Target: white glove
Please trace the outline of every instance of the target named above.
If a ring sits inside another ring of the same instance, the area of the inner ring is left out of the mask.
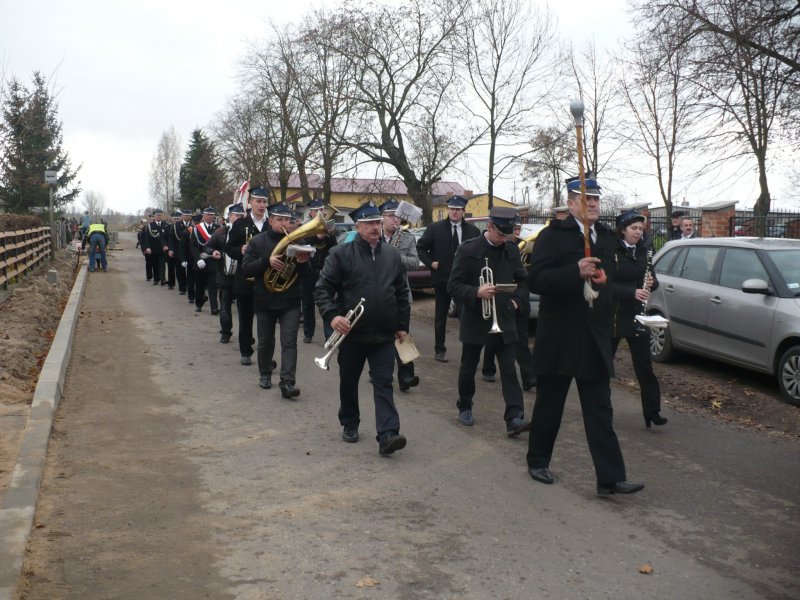
[[[183,261],[182,263],[181,261],[181,265],[184,269],[185,268],[188,266],[188,262],[187,261]]]
[[[204,269],[206,265],[205,261],[203,259],[199,259],[196,264],[199,269]]]

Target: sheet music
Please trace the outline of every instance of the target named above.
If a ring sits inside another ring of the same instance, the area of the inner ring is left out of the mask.
[[[406,364],[420,357],[420,354],[411,336],[407,335],[403,341],[396,339],[395,344],[401,363]]]
[[[287,257],[292,257],[299,253],[309,253],[312,257],[316,252],[316,248],[310,245],[290,244],[287,248]]]

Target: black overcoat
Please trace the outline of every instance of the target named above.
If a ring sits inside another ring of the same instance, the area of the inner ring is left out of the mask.
[[[584,239],[574,218],[570,216],[563,220],[553,219],[548,227],[541,231],[534,246],[528,285],[532,292],[541,295],[534,351],[534,363],[537,373],[596,380],[609,378],[614,374],[611,350],[612,324],[613,255],[618,238],[600,223],[596,223],[597,242],[592,244],[591,255],[601,259],[608,281],[604,286],[594,286],[601,293],[590,308],[583,295],[584,280],[580,277],[578,263],[584,256]]]
[[[272,292],[267,289],[264,282],[264,274],[271,268],[269,260],[272,252],[286,234],[273,231],[267,224],[262,232],[251,239],[247,246],[240,269],[243,277],[248,278],[255,277],[254,298],[254,306],[257,311],[280,311],[300,307],[302,292],[302,279],[305,275],[309,263],[295,263],[295,272],[297,276],[289,287],[282,292]],[[285,252],[282,260],[286,262]]]
[[[245,218],[240,218],[232,225],[225,248],[225,252],[232,258],[237,260],[239,264],[234,279],[233,287],[235,294],[243,296],[248,295],[252,296],[254,287],[255,279],[243,276],[242,271],[242,264],[243,256],[242,247],[246,246],[252,238],[261,233],[253,221],[251,215],[248,214]],[[270,225],[264,224],[265,229]]]
[[[490,336],[501,335],[505,344],[516,342],[518,338],[516,323],[517,310],[512,303],[512,297],[519,306],[528,305],[528,291],[525,285],[527,273],[522,264],[518,247],[513,242],[507,242],[500,246],[492,246],[486,239],[485,234],[461,243],[456,253],[455,260],[448,283],[448,293],[454,298],[463,302],[463,308],[460,314],[460,342],[467,344],[476,344],[485,345],[489,340]],[[519,288],[513,293],[500,293],[495,296],[498,326],[502,329],[502,334],[490,334],[489,330],[492,324],[492,319],[483,319],[482,300],[477,295],[481,271],[486,265],[486,258],[493,273],[494,284],[517,283]]]
[[[619,338],[623,338],[641,335],[649,335],[649,330],[640,326],[635,320],[636,315],[641,314],[642,304],[635,297],[636,290],[642,288],[648,264],[648,250],[653,251],[643,239],[636,246],[634,256],[629,252],[622,240],[619,240],[614,252],[614,281],[612,289],[614,302],[613,325],[613,336]],[[659,284],[651,268],[653,280],[650,290],[656,290]]]
[[[454,253],[451,247],[452,239],[452,223],[449,218],[429,224],[417,244],[417,250],[419,258],[429,268],[433,262],[439,262],[438,268],[432,271],[432,281],[434,285],[447,286],[454,259]],[[478,237],[481,232],[476,226],[462,219],[461,226],[461,243]]]

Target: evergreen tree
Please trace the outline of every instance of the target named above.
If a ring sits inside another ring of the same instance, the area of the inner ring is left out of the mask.
[[[28,213],[32,207],[46,207],[49,203],[49,187],[44,182],[44,171],[50,169],[58,170],[58,181],[54,197],[55,207],[66,205],[74,201],[80,192],[80,181],[75,181],[80,167],[72,169],[68,153],[63,149],[62,126],[57,115],[57,106],[47,87],[46,79],[36,71],[33,76],[33,86],[30,90],[15,78],[11,80],[0,102],[2,117],[0,124],[0,208],[9,213]]]
[[[219,213],[224,208],[222,204],[227,204],[227,195],[224,199],[220,196],[224,186],[224,179],[219,162],[213,144],[204,134],[201,129],[195,129],[192,134],[188,149],[180,169],[180,175],[179,182],[182,206],[193,209],[200,209],[213,205]]]

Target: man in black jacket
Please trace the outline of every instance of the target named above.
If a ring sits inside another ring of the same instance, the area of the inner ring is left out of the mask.
[[[202,220],[193,227],[190,237],[191,267],[194,273],[195,289],[194,299],[195,299],[195,312],[201,312],[206,299],[209,300],[212,315],[218,314],[218,292],[216,282],[216,276],[217,264],[207,260],[201,255],[205,253],[205,246],[209,241],[214,232],[219,227],[215,222],[216,210],[211,205],[203,210]]]
[[[530,477],[548,485],[554,481],[549,467],[569,388],[574,377],[578,389],[587,439],[596,474],[598,495],[639,492],[645,485],[626,481],[625,465],[617,437],[613,429],[610,380],[614,373],[612,351],[612,322],[613,250],[617,243],[615,235],[599,223],[600,189],[595,180],[586,180],[585,218],[590,228],[590,256],[585,257],[583,210],[579,180],[569,180],[567,204],[571,213],[564,221],[554,219],[539,235],[534,247],[528,284],[531,291],[540,294],[540,306],[533,363],[538,374],[537,396],[532,415],[527,461]],[[591,284],[599,295],[589,305],[584,292],[585,282],[600,279],[600,267],[609,276],[604,285]]]
[[[475,386],[474,377],[483,346],[491,347],[497,357],[500,368],[503,394],[506,406],[504,414],[508,436],[517,436],[529,426],[524,420],[523,397],[515,366],[515,345],[517,341],[516,315],[523,303],[527,301],[527,291],[523,287],[527,274],[522,264],[518,247],[507,240],[513,229],[514,210],[509,208],[492,208],[486,230],[480,237],[465,242],[458,248],[448,285],[448,293],[462,304],[460,319],[460,339],[462,343],[462,352],[458,383],[459,398],[457,402],[460,423],[467,426],[474,425],[472,409]],[[497,284],[519,284],[512,293],[498,293]],[[495,320],[501,331],[491,332]]]
[[[398,250],[381,240],[381,213],[371,200],[350,213],[359,234],[353,242],[332,248],[323,268],[314,291],[314,297],[323,319],[329,320],[335,332],[345,337],[339,348],[340,401],[339,420],[343,428],[342,436],[345,442],[357,443],[360,418],[358,395],[358,384],[365,362],[369,362],[375,408],[377,437],[380,455],[388,455],[406,446],[406,438],[399,433],[399,417],[393,398],[392,384],[395,359],[394,339],[403,340],[407,334],[410,317],[409,289]],[[363,300],[363,314],[354,325],[344,316]]]
[[[234,295],[233,289],[235,274],[239,267],[239,261],[230,257],[225,251],[230,238],[231,229],[237,220],[244,217],[245,212],[242,203],[226,206],[227,222],[215,231],[206,245],[206,252],[212,255],[216,263],[216,279],[219,296],[220,343],[227,344],[232,336],[232,303]]]
[[[168,226],[166,222],[162,221],[162,215],[163,213],[161,209],[154,209],[153,214],[154,220],[147,224],[142,235],[142,248],[145,255],[146,262],[150,264],[150,273],[152,271],[153,285],[166,285],[164,274],[164,261],[165,253],[168,249],[167,244],[167,232]]]
[[[180,217],[170,228],[168,234],[168,255],[174,263],[174,269],[179,289],[179,295],[185,295],[187,290],[187,275],[186,266],[187,260],[183,255],[181,251],[181,246],[183,237],[186,230],[191,224],[191,210],[181,210],[176,212]]]
[[[301,281],[310,258],[310,252],[298,252],[292,260],[288,259],[286,251],[273,255],[273,251],[283,239],[291,217],[291,211],[285,203],[270,206],[268,224],[264,231],[252,239],[246,249],[241,268],[243,277],[255,277],[254,302],[258,336],[258,362],[260,377],[259,384],[264,390],[272,387],[271,377],[275,344],[275,327],[280,323],[281,368],[279,385],[282,397],[287,399],[299,396],[300,390],[296,386],[297,340],[300,317],[302,289]],[[271,291],[266,286],[263,275],[270,270],[281,274],[280,279],[288,278],[291,282],[281,291]],[[292,281],[287,271],[287,264],[289,270],[293,269],[296,276]]]
[[[313,293],[319,274],[331,248],[337,244],[335,236],[329,232],[321,234],[316,234],[305,239],[304,244],[313,246],[316,251],[309,263],[309,268],[302,282],[303,288],[303,328],[304,334],[303,343],[312,343],[316,328],[315,309]],[[314,199],[307,205],[310,220],[315,218],[320,213],[324,214],[325,205],[321,199]],[[329,323],[323,321],[323,332],[326,340],[332,333]]]
[[[239,262],[234,278],[233,291],[235,295],[238,317],[238,339],[242,365],[248,366],[252,364],[253,344],[253,323],[255,315],[254,304],[254,291],[255,279],[242,276],[241,263],[245,250],[250,240],[263,231],[267,225],[267,207],[269,195],[269,190],[261,187],[256,187],[249,190],[249,214],[233,223],[225,250],[226,254]]]
[[[467,200],[460,196],[453,196],[447,201],[448,218],[428,225],[423,235],[417,243],[417,248],[419,259],[431,269],[435,295],[435,360],[446,363],[446,329],[447,315],[451,298],[447,290],[447,284],[458,244],[480,235],[480,230],[475,226],[463,220]]]

